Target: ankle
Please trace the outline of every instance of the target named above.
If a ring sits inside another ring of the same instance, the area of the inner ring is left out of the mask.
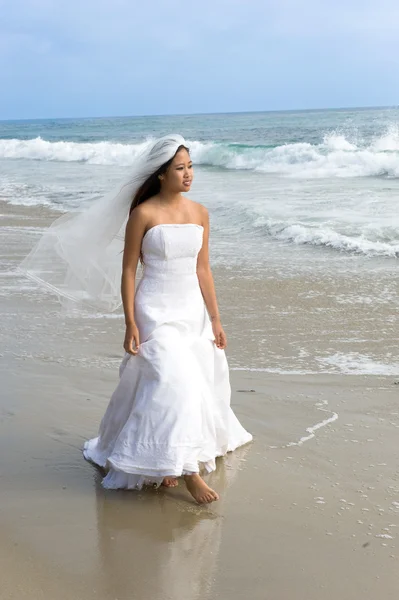
[[[199,473],[193,473],[189,475],[184,475],[184,480],[186,481],[190,481],[200,477]]]

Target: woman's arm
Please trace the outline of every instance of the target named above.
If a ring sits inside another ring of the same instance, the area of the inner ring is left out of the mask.
[[[227,345],[226,336],[221,324],[213,276],[209,262],[209,215],[206,208],[202,206],[202,224],[204,228],[203,235],[203,245],[198,255],[197,264],[197,274],[201,290],[209,316],[210,317],[217,347],[224,349]]]
[[[141,248],[141,244],[145,229],[145,220],[140,210],[133,210],[126,227],[125,238],[125,244],[123,256],[122,270],[121,291],[125,319],[126,329],[124,344],[125,351],[131,354],[137,354],[138,348],[140,342],[138,329],[135,322],[134,313],[135,279]],[[133,348],[134,341],[136,348]]]

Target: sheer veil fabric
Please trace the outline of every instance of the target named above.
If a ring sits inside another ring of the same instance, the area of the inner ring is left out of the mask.
[[[92,307],[100,310],[115,311],[121,304],[120,289],[122,256],[124,241],[124,231],[129,214],[129,209],[134,196],[141,185],[161,166],[173,157],[180,146],[187,145],[183,137],[177,134],[173,134],[148,143],[139,156],[129,179],[120,187],[95,201],[85,211],[68,213],[55,220],[45,232],[37,244],[19,266],[19,271],[57,295],[64,306],[68,307],[77,305]]]

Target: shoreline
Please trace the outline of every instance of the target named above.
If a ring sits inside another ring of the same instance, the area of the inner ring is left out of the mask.
[[[263,273],[251,272],[246,266],[239,269],[215,264],[212,268],[224,326],[228,340],[227,355],[231,370],[252,369],[272,373],[290,374],[337,373],[399,376],[399,362],[397,358],[397,311],[399,307],[399,297],[397,293],[397,278],[389,271],[379,271],[377,267],[369,272],[323,273],[306,270],[296,273],[271,265]],[[21,318],[17,316],[15,308],[22,314],[23,326],[29,334],[33,323],[39,322],[44,302],[47,318],[41,325],[41,336],[47,337],[48,344],[43,343],[43,354],[47,356],[47,348],[52,339],[52,329],[56,328],[61,336],[69,337],[82,328],[86,333],[81,337],[82,346],[79,359],[74,349],[71,358],[56,349],[53,360],[84,364],[90,357],[95,361],[103,360],[103,367],[116,366],[120,356],[122,313],[104,314],[86,312],[79,317],[61,321],[59,305],[54,297],[14,271],[19,262],[29,251],[42,228],[48,226],[55,214],[47,208],[29,210],[24,207],[15,207],[2,203],[3,236],[0,246],[2,273],[2,300],[9,330],[13,331]],[[10,337],[3,346],[18,352],[26,349],[26,341]],[[101,345],[100,354],[94,344],[87,342],[96,338]]]

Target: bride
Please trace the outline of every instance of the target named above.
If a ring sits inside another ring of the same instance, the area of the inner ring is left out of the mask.
[[[219,499],[218,494],[206,484],[200,473],[209,473],[216,468],[215,459],[250,441],[253,437],[241,426],[230,407],[231,392],[226,354],[226,336],[221,323],[208,254],[209,220],[206,208],[181,194],[190,190],[193,179],[193,166],[185,140],[180,135],[170,135],[158,140],[147,148],[137,162],[131,181],[112,201],[104,200],[101,208],[93,208],[54,229],[55,241],[51,246],[68,266],[63,286],[50,286],[62,296],[72,299],[116,300],[115,278],[118,274],[114,252],[110,251],[122,218],[126,221],[121,278],[121,288],[126,327],[124,343],[125,354],[120,369],[120,378],[100,425],[98,436],[85,442],[83,452],[86,459],[106,469],[102,485],[109,489],[140,489],[145,485],[174,487],[182,476],[188,491],[198,503],[209,503]],[[89,222],[92,233],[79,248],[79,234]],[[136,271],[139,261],[143,267],[142,277],[135,290]],[[25,272],[37,280],[41,279],[28,262]]]

